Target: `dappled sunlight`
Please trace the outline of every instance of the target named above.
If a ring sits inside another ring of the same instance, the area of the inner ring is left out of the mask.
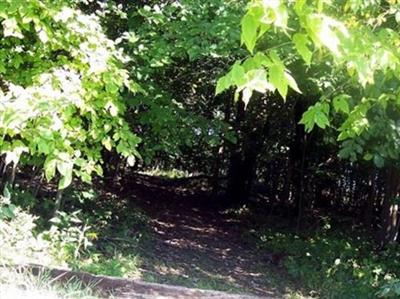
[[[250,246],[243,242],[242,235],[242,224],[238,219],[218,208],[210,206],[201,200],[191,199],[190,194],[184,193],[178,195],[174,192],[175,188],[182,190],[179,186],[171,186],[167,183],[156,185],[147,178],[143,179],[147,181],[145,186],[150,194],[158,194],[147,201],[147,193],[140,193],[143,197],[143,207],[151,218],[150,222],[153,233],[152,246],[144,253],[141,271],[142,279],[149,281],[162,282],[206,289],[212,289],[242,293],[252,293],[260,295],[267,295],[276,294],[275,288],[270,286],[276,280],[270,274],[270,264],[257,254],[256,248]],[[169,194],[173,195],[168,200],[164,199]]]
[[[186,225],[181,225],[181,228],[188,229],[197,232],[210,235],[211,234],[224,233],[211,226],[203,227],[197,227]]]

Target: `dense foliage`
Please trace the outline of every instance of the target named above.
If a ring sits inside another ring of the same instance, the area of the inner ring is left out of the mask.
[[[126,111],[120,95],[120,89],[133,89],[127,73],[121,66],[125,57],[104,34],[95,16],[86,16],[80,11],[63,5],[61,1],[30,1],[26,3],[19,1],[2,1],[0,19],[3,27],[1,38],[0,87],[1,105],[1,150],[4,155],[4,167],[12,163],[14,169],[21,160],[26,164],[32,164],[44,167],[46,178],[50,181],[58,172],[60,179],[58,188],[63,189],[70,184],[74,173],[84,181],[89,182],[93,172],[101,174],[101,151],[103,147],[110,151],[113,147],[132,163],[136,146],[140,139],[132,133],[128,125],[121,116]]]

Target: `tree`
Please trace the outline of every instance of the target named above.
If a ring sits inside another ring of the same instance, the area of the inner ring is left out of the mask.
[[[43,168],[48,181],[57,176],[59,180],[58,189],[65,189],[71,182],[74,174],[85,182],[90,182],[92,173],[102,174],[101,151],[114,149],[132,164],[140,138],[133,134],[123,116],[126,109],[121,97],[121,91],[136,91],[123,65],[128,59],[104,33],[95,16],[89,16],[61,1],[31,0],[27,1],[0,1],[0,22],[2,26],[0,33],[0,129],[1,133],[0,146],[1,152],[4,156],[4,167],[11,164],[14,171],[19,163],[35,165]]]
[[[301,122],[309,133],[316,125],[323,130],[335,124],[337,139],[341,146],[340,156],[354,161],[358,159],[373,160],[376,166],[392,165],[398,160],[399,152],[397,121],[400,110],[398,98],[398,87],[399,55],[398,51],[399,37],[396,31],[399,12],[398,4],[394,1],[386,1],[378,5],[365,1],[346,1],[333,5],[329,5],[331,1],[316,1],[311,4],[306,1],[266,1],[254,0],[249,3],[247,11],[242,20],[242,42],[249,51],[249,57],[243,61],[236,61],[230,72],[219,80],[216,89],[217,94],[233,86],[237,89],[235,98],[247,105],[253,100],[252,95],[255,91],[272,95],[277,92],[284,100],[288,96],[289,88],[298,93],[317,95],[318,101],[303,114]],[[394,230],[398,229],[398,220],[390,221],[398,211],[392,204],[384,204],[385,215],[383,221],[383,231],[393,230],[387,226],[394,226]],[[384,243],[396,240],[394,234],[389,233],[390,237],[385,237]],[[393,187],[389,187],[388,194],[392,194]],[[323,71],[322,76],[317,71]]]

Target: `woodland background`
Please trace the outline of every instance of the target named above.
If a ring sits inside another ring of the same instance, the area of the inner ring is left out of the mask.
[[[151,244],[155,213],[143,202],[147,199],[162,211],[170,209],[176,215],[194,216],[187,209],[197,207],[207,215],[203,220],[211,225],[213,216],[206,211],[225,211],[238,220],[243,243],[249,243],[258,254],[250,259],[265,259],[273,272],[280,273],[290,290],[278,287],[277,294],[326,298],[400,297],[398,236],[400,225],[399,210],[400,100],[399,96],[400,44],[400,4],[395,0],[244,1],[236,0],[175,1],[79,0],[6,0],[0,2],[0,116],[1,185],[4,192],[0,206],[0,263],[16,265],[32,253],[31,259],[37,261],[38,251],[51,264],[63,264],[76,269],[127,277],[139,268],[144,243]],[[161,281],[200,287],[189,273],[184,281]],[[204,282],[203,288],[226,289],[225,281],[214,285]],[[180,200],[185,202],[183,207],[175,204]]]

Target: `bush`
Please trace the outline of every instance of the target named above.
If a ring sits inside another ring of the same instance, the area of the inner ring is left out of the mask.
[[[50,229],[40,232],[35,231],[37,217],[28,213],[11,203],[10,198],[10,194],[6,189],[5,196],[0,197],[0,264],[14,265],[32,263],[39,263],[45,265],[65,265],[70,261],[77,258],[81,252],[91,245],[88,238],[89,234],[89,227],[78,218],[79,211],[70,214],[59,212],[55,218],[51,219],[52,224]]]
[[[10,191],[6,188],[7,196],[2,197],[3,201],[0,205],[0,219],[4,219],[0,223],[0,263],[12,265],[35,263],[51,266],[61,266],[80,271],[88,271],[92,273],[126,277],[137,277],[140,260],[138,248],[147,236],[148,217],[126,200],[111,201],[109,197],[103,198],[98,196],[93,190],[84,191],[75,189],[65,195],[67,210],[57,212],[55,217],[49,220],[43,215],[48,215],[52,209],[41,209],[41,201],[32,197],[28,192],[22,192],[15,190]],[[25,209],[39,213],[40,218],[28,213]],[[25,208],[17,207],[17,203]]]
[[[0,264],[22,264],[39,261],[43,264],[51,264],[54,260],[50,253],[50,249],[51,245],[48,241],[44,240],[42,235],[35,236],[34,234],[35,222],[36,218],[10,203],[9,198],[2,196],[0,199]]]

